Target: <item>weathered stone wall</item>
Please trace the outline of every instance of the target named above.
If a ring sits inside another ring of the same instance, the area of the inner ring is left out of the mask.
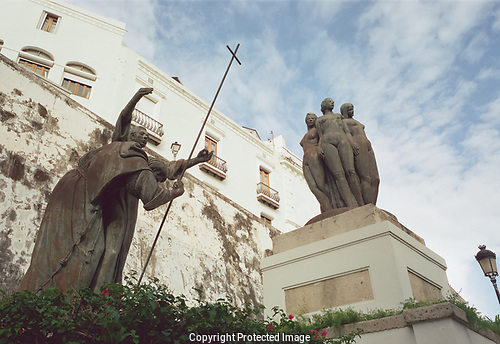
[[[112,130],[112,125],[70,99],[63,90],[30,72],[21,69],[9,60],[0,55],[0,275],[0,289],[11,291],[15,290],[28,267],[36,236],[50,192],[62,175],[75,166],[79,158],[86,152],[109,142]],[[170,287],[175,294],[194,295],[193,287],[204,290],[206,298],[211,299],[221,296],[230,296],[238,303],[249,301],[262,303],[262,280],[259,268],[259,263],[266,250],[272,248],[271,236],[276,230],[188,174],[184,178],[185,194],[174,201],[158,243],[149,265],[146,276],[155,276]],[[125,269],[126,274],[132,271],[141,271],[167,205],[150,212],[140,209],[136,231]]]

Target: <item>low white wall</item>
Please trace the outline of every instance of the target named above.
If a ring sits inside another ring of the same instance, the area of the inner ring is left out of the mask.
[[[342,326],[339,334],[347,334],[358,329],[362,331],[361,336],[356,338],[356,344],[385,344],[389,343],[414,344],[485,344],[500,343],[500,336],[489,330],[478,328],[469,322],[464,311],[453,304],[444,303],[413,309],[405,310],[401,315]],[[329,327],[327,338],[335,338],[338,330]]]

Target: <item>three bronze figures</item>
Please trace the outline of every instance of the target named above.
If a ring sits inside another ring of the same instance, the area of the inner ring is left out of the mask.
[[[321,104],[322,116],[318,117],[312,112],[307,114],[305,120],[308,130],[300,143],[304,150],[303,163],[303,169],[304,175],[310,189],[320,204],[321,212],[325,213],[335,209],[344,208],[348,209],[368,204],[376,204],[380,179],[372,146],[365,133],[365,126],[353,118],[354,114],[354,105],[347,103],[341,106],[341,113],[334,113],[334,100],[326,97]]]

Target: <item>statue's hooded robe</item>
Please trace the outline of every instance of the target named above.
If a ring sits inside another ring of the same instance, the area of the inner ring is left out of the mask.
[[[103,282],[120,283],[122,279],[122,272],[133,235],[137,217],[138,199],[143,200],[145,210],[151,210],[172,199],[170,193],[158,184],[148,164],[148,156],[135,142],[114,142],[87,154],[80,161],[77,169],[69,171],[58,183],[51,194],[37,238],[30,266],[20,286],[21,291],[25,289],[37,291],[53,285],[65,291],[88,285],[97,292]],[[107,226],[112,222],[119,224],[119,237],[110,244],[106,239]],[[168,165],[170,179],[174,179],[184,166],[184,159]],[[105,254],[112,257],[112,265],[103,266],[102,261]]]

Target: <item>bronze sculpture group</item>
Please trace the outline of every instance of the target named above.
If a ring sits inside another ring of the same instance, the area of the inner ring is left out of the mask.
[[[308,130],[300,143],[304,150],[303,163],[303,172],[308,185],[320,204],[320,208],[322,213],[341,208],[349,209],[367,204],[376,204],[379,182],[380,182],[374,154],[371,144],[365,133],[364,125],[354,119],[354,106],[349,103],[341,105],[341,114],[333,112],[335,102],[330,98],[325,98],[321,104],[322,116],[318,117],[313,113],[308,113],[305,120]]]
[[[183,194],[184,190],[181,180],[177,180],[170,191],[161,184],[167,179],[178,179],[186,169],[199,163],[209,161],[213,154],[203,149],[195,159],[166,162],[148,156],[144,149],[148,140],[147,129],[131,125],[133,110],[141,98],[152,92],[152,88],[140,88],[121,112],[116,124],[111,143],[87,153],[80,160],[77,168],[64,175],[55,187],[49,200],[37,237],[30,266],[20,286],[21,290],[43,291],[51,285],[66,291],[86,286],[97,292],[104,283],[121,283],[123,270],[135,229],[139,199],[143,202],[145,210],[152,210]],[[334,101],[327,97],[321,104],[322,116],[318,118],[314,113],[307,113],[306,118],[307,132],[300,143],[304,150],[303,163],[304,176],[311,190],[319,202],[322,213],[341,208],[347,209],[377,202],[379,178],[373,150],[364,130],[364,125],[353,118],[354,108],[352,104],[342,104],[341,114],[333,112]]]
[[[183,170],[210,159],[212,154],[205,150],[200,151],[197,157],[188,161],[180,160],[165,163],[147,155],[144,149],[149,138],[145,128],[131,126],[133,109],[142,97],[152,92],[153,88],[140,88],[122,111],[116,124],[111,143],[85,154],[80,160],[77,168],[64,175],[55,187],[49,200],[37,237],[30,266],[20,286],[21,290],[41,291],[52,285],[66,291],[86,286],[97,292],[104,283],[121,283],[124,265],[132,240],[136,223],[139,199],[143,202],[145,210],[152,210],[183,194],[184,190],[181,180],[175,182],[172,190],[168,190],[161,184],[167,179],[177,179]]]

